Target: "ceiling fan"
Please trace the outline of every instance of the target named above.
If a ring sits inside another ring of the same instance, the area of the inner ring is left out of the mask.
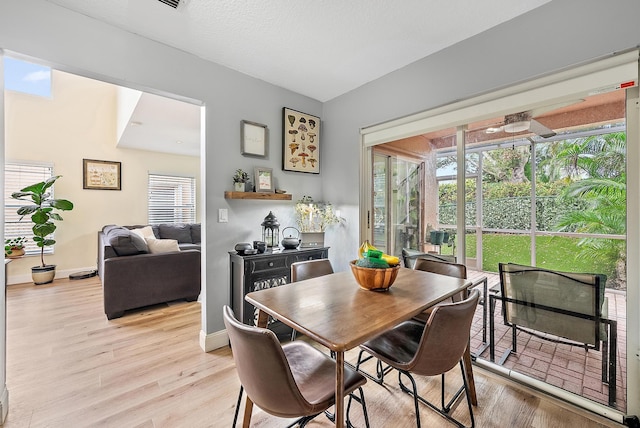
[[[532,110],[522,112],[506,115],[502,126],[496,127],[490,127],[486,129],[485,133],[495,133],[500,132],[513,133],[517,133],[529,130],[543,138],[549,138],[555,136],[556,132],[542,124],[533,118]]]

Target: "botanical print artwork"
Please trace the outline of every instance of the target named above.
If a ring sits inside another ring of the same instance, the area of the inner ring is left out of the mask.
[[[320,150],[320,118],[284,107],[283,112],[283,170],[313,173],[318,174],[320,171],[320,164],[319,160]]]

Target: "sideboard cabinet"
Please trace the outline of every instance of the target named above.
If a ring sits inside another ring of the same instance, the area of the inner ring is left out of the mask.
[[[275,251],[270,250],[262,254],[248,255],[239,255],[235,251],[229,252],[230,258],[230,283],[231,305],[237,318],[246,324],[255,325],[258,311],[250,304],[245,301],[244,296],[250,292],[280,286],[291,282],[290,272],[292,263],[300,261],[328,258],[328,246],[320,248],[309,248]],[[268,327],[276,333],[280,339],[290,337],[291,328],[276,320],[270,319]]]

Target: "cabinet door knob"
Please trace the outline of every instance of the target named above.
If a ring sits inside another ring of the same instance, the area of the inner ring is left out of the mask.
[[[274,265],[274,264],[271,260],[268,264],[269,267],[273,267]]]
[[[313,260],[313,256],[308,256],[308,260]]]

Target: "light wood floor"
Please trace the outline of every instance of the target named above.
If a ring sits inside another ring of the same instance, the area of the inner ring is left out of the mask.
[[[7,295],[7,382],[10,404],[5,428],[28,427],[231,427],[239,385],[229,347],[205,354],[199,346],[200,306],[197,302],[162,305],[127,313],[123,318],[108,321],[103,313],[101,288],[98,277],[84,280],[56,280],[55,284],[40,286],[29,284],[8,286]],[[505,382],[491,374],[476,368],[475,375],[480,405],[474,409],[478,427],[555,427],[578,426],[582,428],[618,426],[607,420],[578,410]],[[369,381],[364,388],[372,427],[414,427],[415,423],[411,398],[398,391],[396,376],[392,375],[384,387]],[[284,427],[284,420],[271,417],[255,409],[252,427]],[[421,411],[423,427],[453,426],[423,405]],[[419,381],[426,396],[437,401],[440,378]],[[325,417],[318,417],[308,427],[331,427],[330,423]],[[360,408],[352,409],[355,425],[363,426]],[[459,376],[447,375],[447,385],[458,384]],[[466,421],[466,406],[462,405],[455,412]],[[347,356],[353,362],[354,354]]]

